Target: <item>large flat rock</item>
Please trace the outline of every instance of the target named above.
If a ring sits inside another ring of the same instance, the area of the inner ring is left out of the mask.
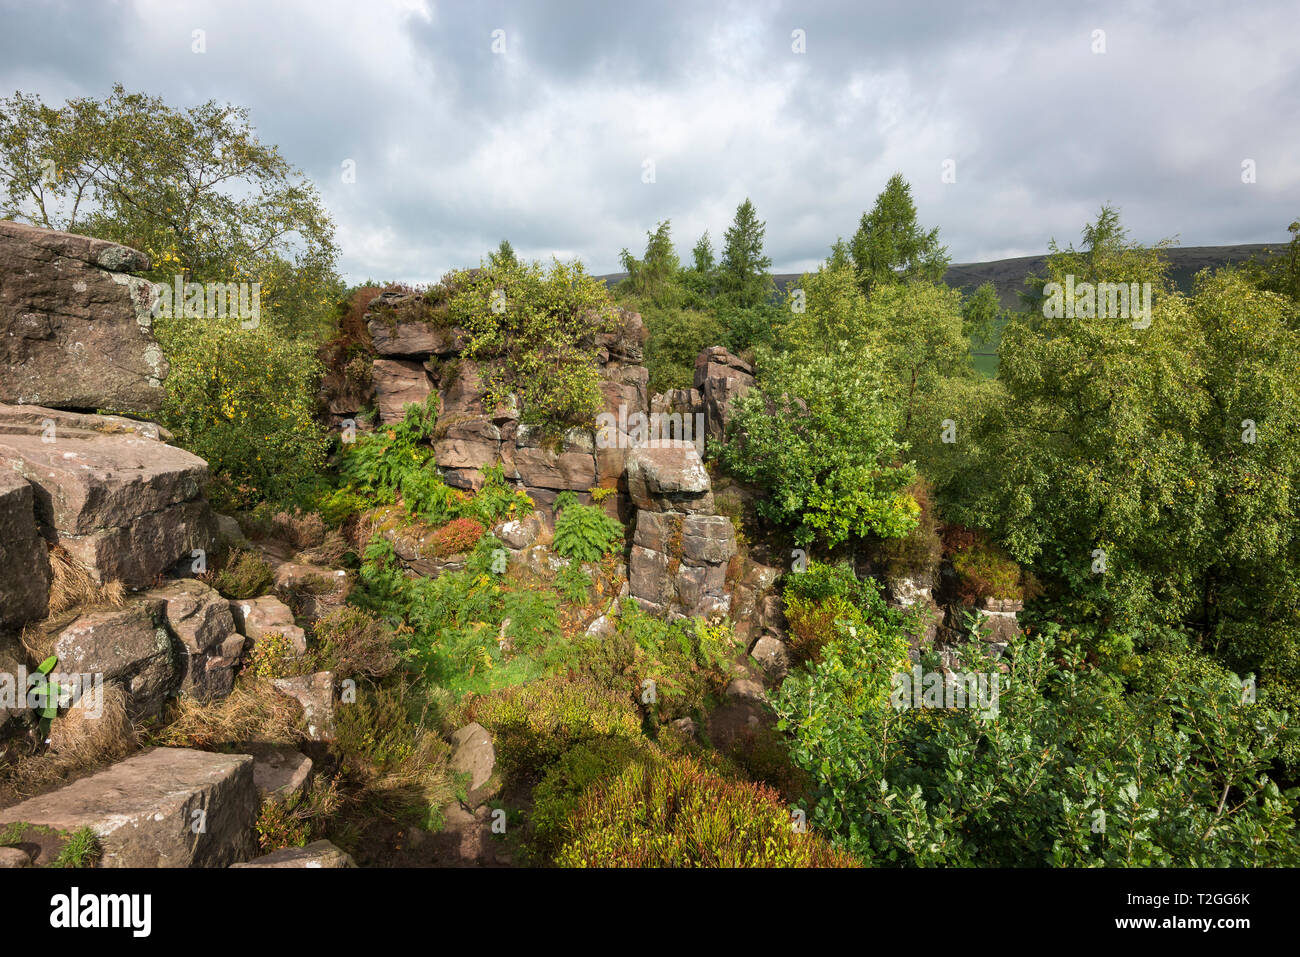
[[[157,295],[149,282],[128,274],[148,269],[148,258],[134,249],[82,236],[0,220],[0,384],[0,401],[77,409],[111,408],[147,412],[161,407],[168,365],[152,332],[152,307]]]
[[[289,868],[328,869],[351,868],[356,866],[351,856],[327,840],[320,840],[302,847],[294,847],[278,850],[248,862],[231,865],[235,868]]]
[[[211,549],[215,526],[203,492],[208,479],[208,465],[195,455],[159,441],[157,426],[116,417],[66,414],[47,409],[0,405],[0,464],[26,479],[33,489],[35,514],[46,538],[65,547],[99,581],[119,580],[132,587],[147,586],[164,570],[196,549]]]
[[[224,867],[250,858],[256,850],[254,827],[259,807],[251,757],[172,748],[158,748],[121,761],[107,769],[56,790],[0,811],[0,826],[19,821],[70,832],[89,827],[97,833],[103,852],[101,867]]]

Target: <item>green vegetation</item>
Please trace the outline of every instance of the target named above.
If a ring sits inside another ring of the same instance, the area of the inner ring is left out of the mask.
[[[623,545],[624,531],[621,524],[598,507],[575,504],[564,508],[556,518],[553,548],[558,554],[578,562],[595,562]]]

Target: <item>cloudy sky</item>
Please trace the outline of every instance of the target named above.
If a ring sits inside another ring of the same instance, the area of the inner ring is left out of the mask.
[[[1050,238],[1071,242],[1104,201],[1120,205],[1133,237],[1147,242],[1176,235],[1184,245],[1285,241],[1287,223],[1300,216],[1300,1],[1056,4],[1029,2],[792,3],[517,2],[186,0],[0,0],[0,92],[25,91],[56,103],[75,95],[107,96],[114,81],[185,107],[212,98],[246,106],[259,133],[316,182],[337,226],[346,278],[433,280],[452,266],[472,264],[505,236],[527,257],[579,257],[596,273],[616,271],[620,247],[643,250],[646,231],[668,218],[683,259],[704,229],[717,240],[746,195],[767,222],[767,250],[779,273],[813,267],[837,235],[849,235],[893,171],[910,180],[923,225],[938,225],[955,262],[1041,253]],[[1245,160],[1254,160],[1255,183],[1242,182]],[[347,160],[355,162],[355,183],[342,181]],[[202,30],[206,52],[193,52],[195,31]]]

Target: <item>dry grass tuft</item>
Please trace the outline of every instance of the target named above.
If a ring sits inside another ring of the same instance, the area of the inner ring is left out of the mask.
[[[119,581],[101,584],[95,581],[88,571],[61,546],[52,544],[49,554],[52,577],[48,615],[53,616],[75,606],[88,605],[105,605],[120,606],[124,604],[126,595],[123,584]]]
[[[174,719],[153,737],[152,743],[167,746],[214,750],[248,741],[255,741],[280,744],[297,743],[303,736],[300,730],[301,708],[295,701],[275,690],[269,681],[241,681],[228,696],[217,701],[202,703],[185,695],[176,700]]]
[[[126,693],[120,685],[111,683],[104,686],[102,712],[95,718],[81,708],[72,708],[53,721],[50,730],[50,747],[46,753],[26,756],[0,769],[0,794],[20,799],[43,792],[126,757],[140,748],[140,737],[126,710]]]

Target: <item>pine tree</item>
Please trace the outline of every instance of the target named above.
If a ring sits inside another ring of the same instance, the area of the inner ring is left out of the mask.
[[[719,269],[719,285],[721,293],[735,305],[744,308],[762,305],[769,299],[774,288],[770,273],[771,259],[763,255],[763,241],[766,224],[758,220],[755,208],[748,197],[737,209],[733,225],[725,232],[725,244]]]
[[[927,232],[919,227],[909,184],[898,174],[894,174],[878,197],[871,211],[863,214],[859,227],[851,242],[851,254],[858,276],[859,286],[867,297],[881,283],[919,279],[937,282],[941,280],[950,260],[945,247],[938,242],[938,227]]]
[[[518,260],[512,246],[508,240],[502,239],[498,247],[495,251],[489,253],[488,259],[490,264],[494,266],[518,265]]]

